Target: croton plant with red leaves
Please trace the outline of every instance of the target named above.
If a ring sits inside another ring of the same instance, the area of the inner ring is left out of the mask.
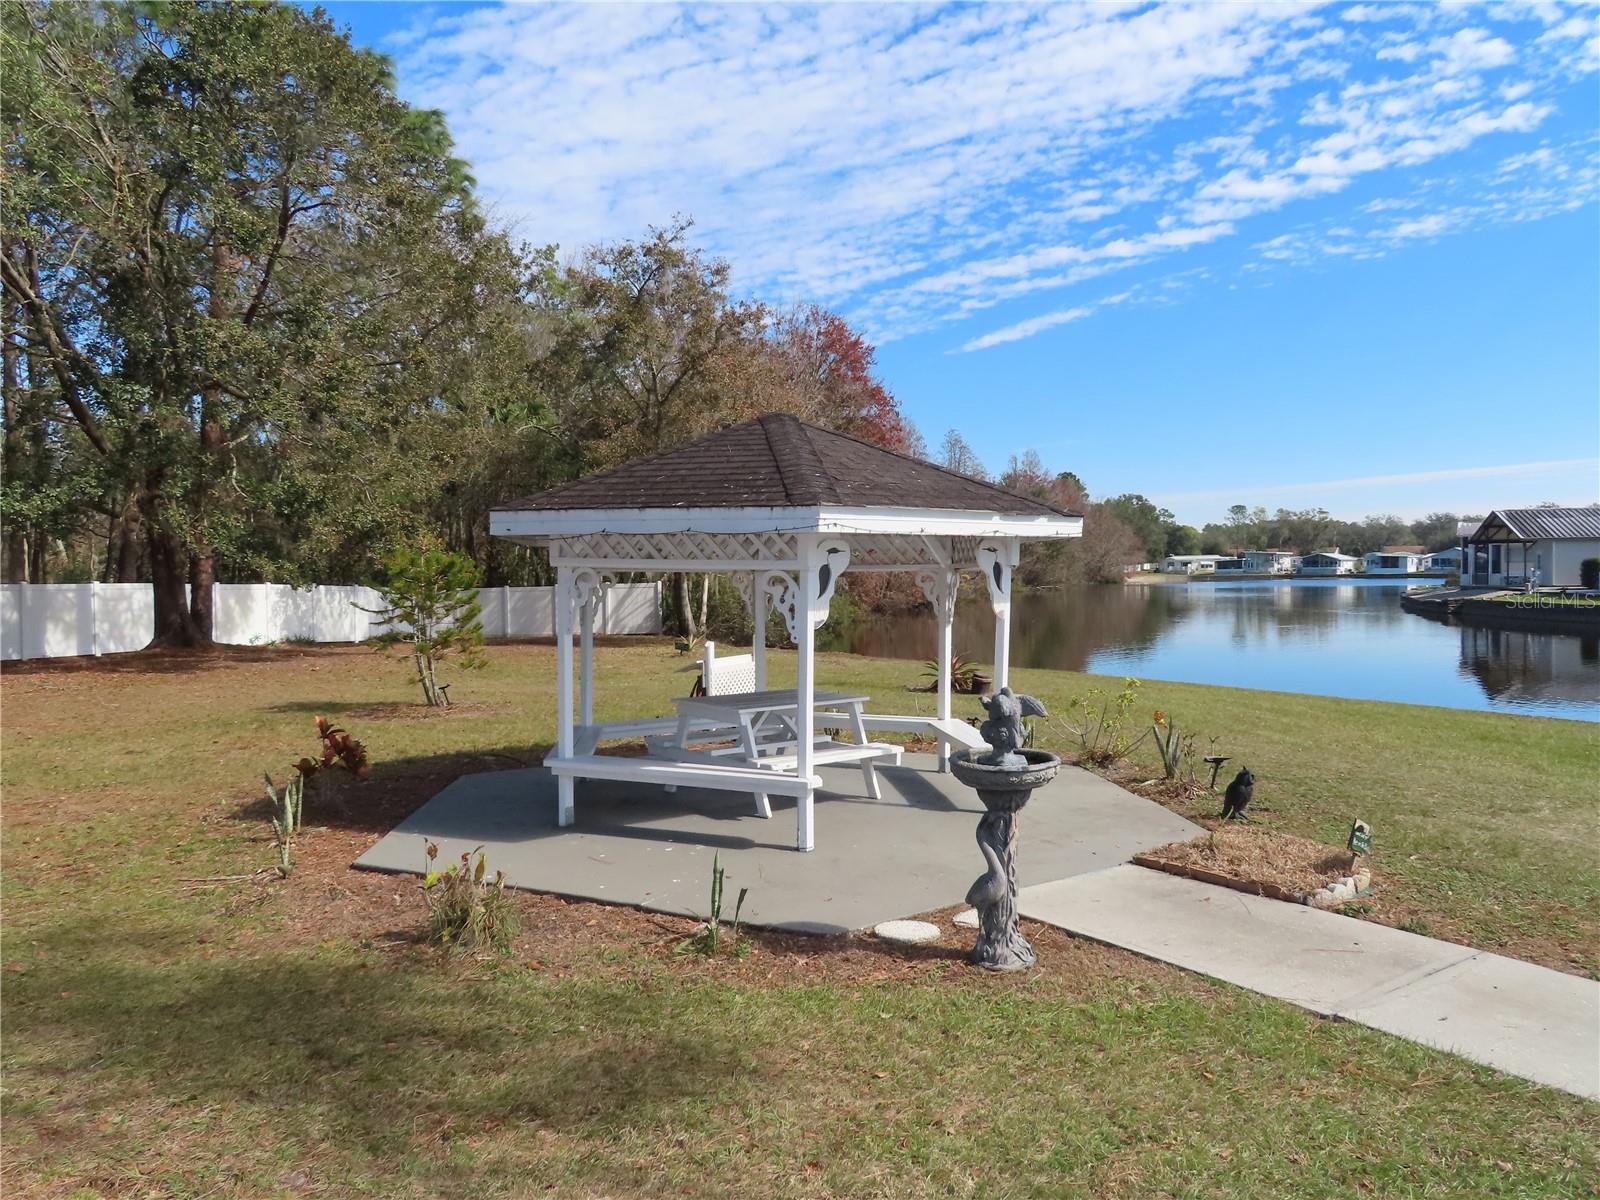
[[[304,778],[310,778],[325,769],[340,765],[358,780],[367,779],[370,770],[366,748],[340,727],[332,726],[325,717],[317,716],[314,721],[323,746],[320,759],[304,757],[294,766]]]

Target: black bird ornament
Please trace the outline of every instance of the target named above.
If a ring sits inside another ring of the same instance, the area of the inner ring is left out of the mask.
[[[1253,789],[1255,778],[1252,772],[1246,767],[1241,769],[1226,790],[1224,809],[1222,815],[1223,820],[1247,821],[1246,810],[1253,798]]]

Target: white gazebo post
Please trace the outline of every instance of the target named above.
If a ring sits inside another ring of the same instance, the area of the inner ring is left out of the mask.
[[[800,594],[795,597],[796,607],[794,634],[797,648],[796,772],[802,780],[809,779],[814,771],[814,731],[815,677],[814,668],[815,628],[811,598],[815,593],[815,569],[820,558],[815,539],[803,536],[800,540],[798,582]],[[807,785],[797,801],[796,850],[809,851],[814,850],[814,797],[812,788]]]
[[[995,618],[993,687],[996,692],[1009,684],[1009,644],[1012,572],[1018,561],[1018,543],[1013,539],[996,539],[981,543],[976,552],[977,562],[985,577]]]
[[[754,666],[754,690],[767,690],[766,638],[768,599],[760,573],[752,573],[749,577],[749,594],[752,624],[752,654]]]
[[[571,638],[573,621],[574,591],[573,568],[557,567],[557,580],[554,595],[558,714],[557,757],[564,759],[572,756],[574,743],[573,714],[573,671]],[[558,826],[570,826],[574,820],[574,781],[571,776],[563,774],[558,777]]]
[[[952,716],[952,691],[953,625],[960,575],[954,570],[943,569],[919,574],[918,581],[933,610],[937,625],[937,718],[948,721]],[[940,739],[938,755],[938,769],[942,774],[949,771],[950,742]]]
[[[835,586],[851,560],[848,543],[838,539],[801,536],[798,540],[798,595],[794,597],[795,620],[793,632],[797,645],[796,771],[801,780],[809,780],[815,773],[815,647],[817,627],[826,620]],[[797,806],[797,850],[808,851],[814,849],[814,789],[808,784],[799,796]]]
[[[594,663],[594,646],[593,642],[595,619],[603,594],[602,580],[592,572],[580,569],[573,575],[574,599],[579,615],[580,668],[579,683],[581,725],[593,725]]]

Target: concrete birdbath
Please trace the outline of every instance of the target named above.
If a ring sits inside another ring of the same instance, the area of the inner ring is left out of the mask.
[[[989,868],[969,889],[966,900],[979,914],[979,934],[969,961],[982,968],[997,971],[1021,970],[1033,965],[1037,958],[1020,930],[1017,906],[1018,883],[1016,869],[1017,816],[1034,790],[1053,779],[1061,763],[1057,755],[1041,750],[1023,748],[1023,716],[1047,716],[1044,706],[1030,696],[1014,694],[1007,686],[994,696],[979,700],[989,714],[980,731],[991,752],[979,755],[963,749],[950,757],[951,771],[959,782],[976,790],[986,809],[978,824],[976,839]]]

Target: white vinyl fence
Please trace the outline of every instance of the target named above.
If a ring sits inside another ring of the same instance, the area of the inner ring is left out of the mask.
[[[0,660],[122,653],[144,648],[154,636],[153,596],[150,584],[0,584]],[[248,645],[287,641],[362,642],[385,631],[368,609],[382,608],[378,593],[367,587],[322,585],[301,589],[275,584],[217,584],[214,593],[214,637],[220,643]],[[490,639],[554,635],[553,587],[504,587],[480,589],[483,629]],[[658,634],[661,630],[661,583],[616,584],[604,589],[595,628],[598,634]]]

